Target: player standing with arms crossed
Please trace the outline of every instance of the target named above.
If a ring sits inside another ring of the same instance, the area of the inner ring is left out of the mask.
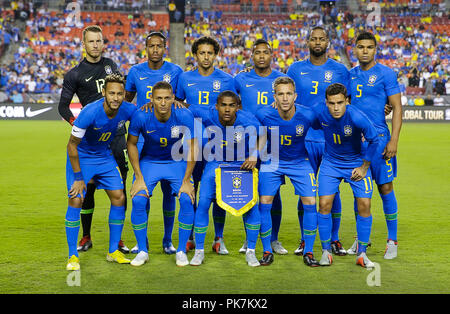
[[[214,67],[214,62],[220,50],[220,45],[216,40],[210,37],[201,37],[194,42],[191,49],[194,57],[197,63],[197,69],[185,72],[180,75],[176,91],[176,100],[185,101],[188,105],[195,106],[215,106],[219,94],[226,90],[235,91],[233,77],[227,73]],[[214,201],[213,206],[213,216],[215,232],[215,237],[212,248],[217,254],[225,255],[229,253],[225,246],[223,238],[223,234],[226,212],[222,209]],[[193,175],[195,191],[197,191],[204,167],[204,161],[198,161]],[[188,243],[189,249],[195,248],[194,242],[191,238]]]
[[[324,102],[326,88],[333,83],[343,83],[346,87],[350,79],[348,69],[342,64],[327,57],[327,50],[330,44],[328,35],[326,31],[323,27],[317,26],[310,31],[308,42],[310,56],[308,60],[295,62],[288,68],[287,75],[294,79],[298,96],[297,103],[307,106],[312,106],[319,102]],[[322,130],[318,130],[310,129],[306,136],[305,143],[310,161],[316,175],[318,171],[323,155],[325,143]],[[331,212],[333,217],[332,240],[332,250],[335,255],[345,255],[346,251],[342,246],[339,240],[339,231],[341,219],[341,203],[339,191],[335,198]],[[299,201],[298,208],[302,239],[299,248],[295,250],[295,254],[302,255],[304,245],[303,222],[303,210],[301,201]]]
[[[360,64],[350,71],[351,104],[358,108],[367,115],[374,125],[377,131],[381,142],[377,153],[370,167],[382,201],[388,232],[386,251],[384,255],[384,259],[394,259],[397,255],[398,248],[397,237],[397,216],[398,212],[397,201],[393,188],[393,181],[397,174],[397,163],[396,156],[402,121],[401,95],[396,73],[391,69],[375,61],[375,57],[377,45],[374,35],[369,32],[363,32],[357,36],[354,52]],[[393,107],[392,126],[392,135],[385,120],[385,104],[389,104]],[[355,255],[357,241],[348,252]]]
[[[92,25],[85,28],[82,33],[82,43],[86,53],[85,58],[65,75],[58,109],[61,116],[72,125],[75,119],[69,107],[74,94],[77,94],[81,104],[84,107],[88,104],[101,98],[106,76],[117,71],[117,65],[109,58],[102,57],[104,46],[104,42],[101,28],[96,25]],[[83,230],[83,238],[79,241],[78,251],[86,251],[92,247],[91,233],[91,226],[93,213],[95,205],[94,198],[94,194],[96,187],[93,182],[87,182],[87,188],[86,195],[83,202],[81,213],[81,222]],[[127,203],[126,196],[126,182],[128,167],[126,156],[126,138],[125,140],[126,129],[123,125],[114,138],[111,143],[111,149],[118,165],[124,182],[125,208]],[[122,239],[119,243],[119,249],[124,253],[128,253],[129,249],[123,245]]]
[[[134,98],[137,94],[137,104],[138,108],[150,102],[153,85],[160,81],[165,81],[171,84],[174,91],[177,85],[178,77],[183,71],[179,66],[170,62],[163,60],[164,54],[166,50],[166,37],[160,32],[152,32],[146,38],[146,46],[147,62],[132,66],[127,76],[126,89],[126,101],[132,102]],[[166,180],[161,180],[161,187],[163,194],[163,212],[164,226],[163,251],[167,254],[173,254],[177,252],[172,243],[172,234],[175,217],[176,203],[169,184]],[[141,136],[138,145],[139,152],[142,150],[143,140]],[[138,253],[137,245],[130,251],[133,253]]]
[[[121,263],[130,263],[118,249],[125,218],[125,196],[123,192],[123,180],[118,166],[111,152],[110,145],[116,134],[137,109],[134,105],[123,101],[125,94],[125,78],[119,74],[113,74],[105,77],[105,82],[102,90],[103,98],[89,104],[83,109],[73,124],[72,131],[67,148],[66,178],[69,200],[65,220],[66,237],[69,249],[69,258],[66,269],[79,271],[80,267],[76,243],[80,225],[80,213],[86,190],[86,183],[93,179],[97,189],[105,189],[111,203],[109,218],[110,237],[109,246],[109,251],[106,257],[108,261]]]

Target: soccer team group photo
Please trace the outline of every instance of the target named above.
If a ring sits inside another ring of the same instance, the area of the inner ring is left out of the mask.
[[[33,172],[38,172],[40,160],[54,165],[48,179],[53,182],[44,198],[52,200],[46,220],[51,241],[52,269],[68,286],[47,287],[44,292],[68,292],[74,285],[86,291],[171,293],[170,282],[188,283],[185,293],[220,293],[227,291],[258,293],[371,293],[370,288],[382,288],[384,292],[426,292],[412,282],[414,265],[426,266],[418,257],[411,259],[415,240],[431,228],[428,238],[437,240],[427,203],[441,210],[441,238],[445,238],[448,182],[443,177],[433,194],[424,194],[434,183],[440,156],[445,156],[449,143],[447,122],[405,122],[404,110],[444,109],[450,120],[449,98],[448,9],[444,1],[250,1],[206,1],[104,2],[9,2],[10,10],[2,9],[2,92],[16,109],[20,104],[50,106],[60,121],[1,121],[10,130],[32,126],[25,138],[55,136],[50,154],[39,148]],[[440,278],[438,268],[420,273],[441,292],[448,273]],[[438,133],[445,138],[430,150],[418,135]],[[150,280],[143,286],[126,290],[123,279],[139,277]],[[7,212],[13,225],[21,215]],[[29,181],[43,180],[44,172]],[[276,280],[277,275],[286,280],[286,286]],[[18,287],[3,292],[28,291]],[[423,95],[425,107],[415,101]],[[438,253],[437,245],[426,249]],[[445,160],[441,172],[449,169]],[[302,285],[294,287],[297,276]],[[442,97],[443,104],[432,103]]]

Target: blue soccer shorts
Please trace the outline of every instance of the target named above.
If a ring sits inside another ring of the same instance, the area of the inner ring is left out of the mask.
[[[325,142],[319,142],[307,140],[305,140],[305,147],[307,151],[310,162],[315,174],[317,175],[324,151],[325,147]]]
[[[380,143],[374,157],[371,162],[370,168],[372,173],[373,179],[377,185],[381,185],[387,183],[392,182],[397,175],[397,160],[396,156],[387,160],[384,159],[382,154],[385,147],[390,140],[390,136],[387,134],[379,134]],[[364,152],[367,149],[368,143],[364,141],[362,147]]]
[[[167,181],[169,184],[173,195],[177,195],[182,185],[182,182],[186,171],[187,163],[183,161],[177,161],[157,162],[144,159],[140,161],[140,165],[141,171],[150,196],[151,196],[154,189],[158,182],[163,181]]]
[[[259,174],[259,195],[266,196],[274,196],[283,182],[285,175],[291,180],[295,190],[295,194],[304,197],[315,197],[317,188],[314,172],[309,160],[305,158],[304,160],[284,161],[280,160],[277,166],[275,163],[265,164],[261,164],[261,168]]]
[[[84,156],[79,153],[79,161],[84,182],[86,184],[92,179],[94,180],[97,189],[114,190],[121,190],[124,188],[120,170],[113,156],[100,157]],[[70,190],[74,182],[74,173],[68,156],[67,155],[66,170],[66,182],[68,191]]]
[[[318,178],[318,192],[319,196],[332,195],[339,191],[339,186],[342,180],[345,182],[349,183],[352,189],[354,197],[359,198],[372,198],[373,186],[370,168],[369,168],[365,177],[359,181],[355,181],[351,180],[352,172],[355,167],[337,167],[325,159],[324,159],[320,167]]]

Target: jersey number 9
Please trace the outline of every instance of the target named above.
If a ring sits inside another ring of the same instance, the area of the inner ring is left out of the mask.
[[[167,143],[167,138],[160,138],[160,147],[166,147],[168,142]]]

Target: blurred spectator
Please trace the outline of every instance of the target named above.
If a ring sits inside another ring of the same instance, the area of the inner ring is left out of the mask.
[[[446,91],[446,95],[450,95],[450,80],[448,76],[447,75],[447,80],[445,84]]]
[[[413,96],[409,98],[408,101],[408,106],[412,106],[416,105],[414,103],[416,96]]]
[[[434,106],[445,106],[445,102],[444,98],[440,95],[438,94],[434,99]]]
[[[439,77],[435,84],[435,93],[441,95],[445,95],[446,91],[445,83],[442,81],[442,77]]]
[[[7,102],[9,99],[8,95],[5,92],[3,87],[0,91],[0,103]]]
[[[14,90],[12,93],[11,97],[10,97],[13,103],[23,103],[23,98],[22,94],[17,91],[18,90]]]
[[[433,98],[432,98],[431,94],[428,94],[425,99],[425,106],[433,106],[434,104]]]
[[[423,98],[420,96],[416,96],[414,100],[414,105],[417,106],[424,106],[425,103]]]
[[[401,95],[401,100],[402,106],[404,106],[408,105],[408,99],[406,95],[404,95],[406,94],[402,92]]]

